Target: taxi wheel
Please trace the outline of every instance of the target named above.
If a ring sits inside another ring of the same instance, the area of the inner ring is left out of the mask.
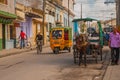
[[[53,52],[56,54],[58,54],[59,53],[59,49],[57,48],[55,48]]]
[[[69,46],[68,51],[71,52],[71,47],[70,48]]]

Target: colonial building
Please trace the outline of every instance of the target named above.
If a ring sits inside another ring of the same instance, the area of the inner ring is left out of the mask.
[[[104,23],[105,26],[115,26],[116,24],[116,19],[114,18],[115,19],[108,20],[107,19]]]
[[[64,9],[63,20],[64,26],[68,26],[72,27],[73,25],[72,21],[75,15],[74,12],[74,6],[75,0],[62,0],[62,2]],[[69,10],[69,11],[68,12],[68,10]]]
[[[17,31],[16,36],[18,37],[20,33],[21,30],[23,30],[26,34],[29,40],[32,44],[33,46],[35,43],[35,38],[38,32],[42,32],[43,34],[43,29],[42,24],[43,26],[42,21],[42,17],[43,13],[42,8],[41,4],[42,6],[42,1],[38,0],[35,1],[31,0],[28,1],[24,0],[16,0],[16,13],[19,19],[17,20],[17,24],[19,25],[16,29],[16,33]]]
[[[53,4],[51,4],[53,3],[47,0],[46,2],[45,13],[46,13],[45,17],[46,19],[45,20],[47,24],[46,27],[46,37],[47,39],[45,40],[49,41],[49,32],[52,27],[55,27],[56,22],[55,24],[55,18],[56,6]]]
[[[50,28],[57,26],[58,24],[62,26],[67,27],[67,26],[72,27],[73,25],[72,21],[74,17],[75,16],[73,12],[74,4],[74,0],[48,0],[46,2],[46,21],[48,25],[47,26],[47,35],[49,35]],[[69,24],[68,26],[68,22],[69,20]],[[69,3],[67,2],[69,1]],[[67,5],[69,4],[69,6]],[[69,9],[67,8],[69,7]]]
[[[14,32],[13,20],[16,18],[15,11],[14,0],[0,0],[0,50],[5,49],[9,49],[14,47],[14,36],[12,35],[15,35]]]

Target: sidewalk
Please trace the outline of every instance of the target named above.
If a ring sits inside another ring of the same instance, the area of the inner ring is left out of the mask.
[[[103,80],[120,80],[120,62],[119,60],[119,65],[111,65],[110,63],[107,69],[104,77]]]
[[[120,80],[120,64],[118,65],[112,65],[108,66],[106,73],[103,80]]]
[[[0,51],[0,58],[12,55],[19,54],[25,52],[31,51],[32,50],[36,48],[34,47],[31,48],[33,49],[25,49],[27,48],[23,49],[16,49],[16,48],[5,50]],[[47,44],[43,46],[43,48],[48,47],[50,46],[48,42]]]

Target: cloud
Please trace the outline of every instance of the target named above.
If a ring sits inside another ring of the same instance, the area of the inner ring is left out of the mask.
[[[78,17],[80,17],[80,8],[81,10],[80,6],[81,8],[80,4],[82,3],[82,13],[83,17],[89,17],[96,18],[102,20],[109,19],[106,17],[115,17],[116,16],[115,13],[115,4],[107,4],[109,5],[105,4],[104,5],[105,0],[76,0],[75,11],[76,15],[76,19]],[[111,13],[114,13],[114,15],[111,15]]]

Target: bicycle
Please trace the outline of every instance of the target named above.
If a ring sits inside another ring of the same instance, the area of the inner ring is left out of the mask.
[[[31,42],[27,40],[29,39],[25,39],[24,43],[23,46],[24,44],[23,48],[27,48],[27,49],[31,48]],[[16,47],[17,49],[22,48],[20,46],[21,42],[20,38],[19,40],[18,38],[16,41]]]
[[[37,54],[40,54],[42,51],[42,41],[41,40],[37,40]]]

